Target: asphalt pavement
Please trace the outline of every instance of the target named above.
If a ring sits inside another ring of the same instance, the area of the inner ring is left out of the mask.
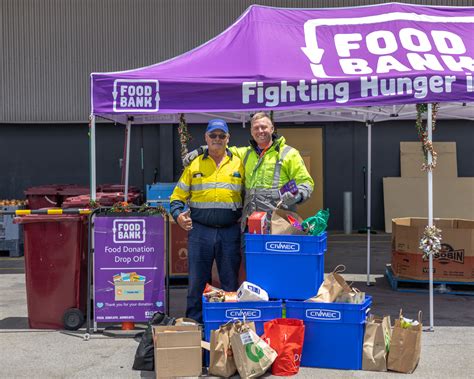
[[[49,330],[33,330],[28,328],[24,266],[23,258],[0,257],[0,340],[2,348],[0,354],[0,378],[130,378],[153,377],[155,373],[131,369],[139,338],[107,338],[100,331],[93,333],[88,341],[84,340],[85,328],[72,332]],[[422,350],[420,364],[414,373],[408,376],[412,378],[474,378],[474,296],[461,296],[449,294],[444,288],[442,293],[436,293],[434,304],[434,331],[425,331],[422,336]],[[379,315],[391,315],[393,321],[402,307],[407,317],[413,317],[422,309],[424,326],[429,325],[429,293],[409,293],[394,291],[384,276],[385,265],[390,262],[390,235],[380,233],[372,236],[371,286],[366,286],[366,235],[352,235],[330,234],[325,261],[325,272],[329,272],[340,263],[346,266],[346,280],[373,297],[372,312]],[[302,367],[296,378],[382,378],[407,378],[405,374],[336,370]],[[171,289],[170,302],[170,312],[172,316],[184,316],[187,289],[183,286]]]

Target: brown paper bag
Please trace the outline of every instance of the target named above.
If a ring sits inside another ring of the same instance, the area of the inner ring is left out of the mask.
[[[292,226],[288,220],[287,216],[289,215],[296,219],[301,225],[304,221],[297,213],[280,209],[275,209],[272,214],[271,219],[271,234],[280,235],[307,235],[306,233]]]
[[[391,333],[391,327],[390,316],[385,316],[382,318],[370,315],[366,322],[363,347],[362,369],[368,371],[387,371],[387,357],[390,345]]]
[[[343,292],[339,295],[335,301],[336,302],[340,303],[357,304],[361,304],[365,302],[365,293],[354,287],[352,287],[350,292]]]
[[[235,361],[239,374],[243,379],[254,378],[258,377],[264,374],[272,364],[277,357],[277,353],[262,339],[252,330],[247,325],[241,325],[231,337],[231,343]]]
[[[402,310],[400,310],[400,317],[395,322],[392,334],[390,349],[388,356],[387,366],[388,370],[404,373],[412,373],[416,368],[419,362],[421,354],[421,337],[422,331],[421,310],[418,314],[418,325],[403,327],[404,323],[403,321]]]
[[[306,302],[320,302],[329,303],[333,302],[343,293],[347,293],[351,292],[351,288],[340,274],[345,271],[345,265],[338,265],[334,270],[334,271],[327,275],[320,287],[316,296],[306,300]]]
[[[237,370],[234,359],[233,352],[230,341],[231,336],[234,334],[239,326],[245,324],[240,321],[236,321],[235,323],[230,322],[220,326],[219,329],[211,331],[210,346],[210,353],[209,374],[216,376],[229,377],[235,374]],[[250,330],[255,331],[255,327],[254,322],[247,322],[246,324]]]

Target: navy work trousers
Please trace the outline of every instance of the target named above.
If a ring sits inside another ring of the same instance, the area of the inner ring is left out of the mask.
[[[207,282],[211,284],[212,276],[212,268],[214,259],[216,260],[221,286],[224,291],[236,291],[238,288],[238,275],[241,261],[240,242],[240,227],[237,223],[227,227],[218,228],[206,226],[193,221],[193,228],[189,231],[188,238],[188,270],[189,272],[186,317],[190,318],[202,323],[202,294]]]

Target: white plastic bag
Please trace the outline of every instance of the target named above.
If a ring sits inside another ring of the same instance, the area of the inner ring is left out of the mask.
[[[237,291],[237,302],[250,301],[268,301],[269,299],[268,293],[260,287],[250,282],[244,281]]]

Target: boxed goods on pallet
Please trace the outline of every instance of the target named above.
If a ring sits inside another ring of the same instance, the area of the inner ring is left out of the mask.
[[[435,219],[434,223],[437,228],[441,229],[441,251],[433,255],[434,280],[469,282],[474,282],[474,220],[452,219]],[[423,257],[423,253],[419,248],[420,240],[428,223],[427,218],[397,218],[392,220],[392,270],[397,277],[421,280],[429,280],[429,260]]]

